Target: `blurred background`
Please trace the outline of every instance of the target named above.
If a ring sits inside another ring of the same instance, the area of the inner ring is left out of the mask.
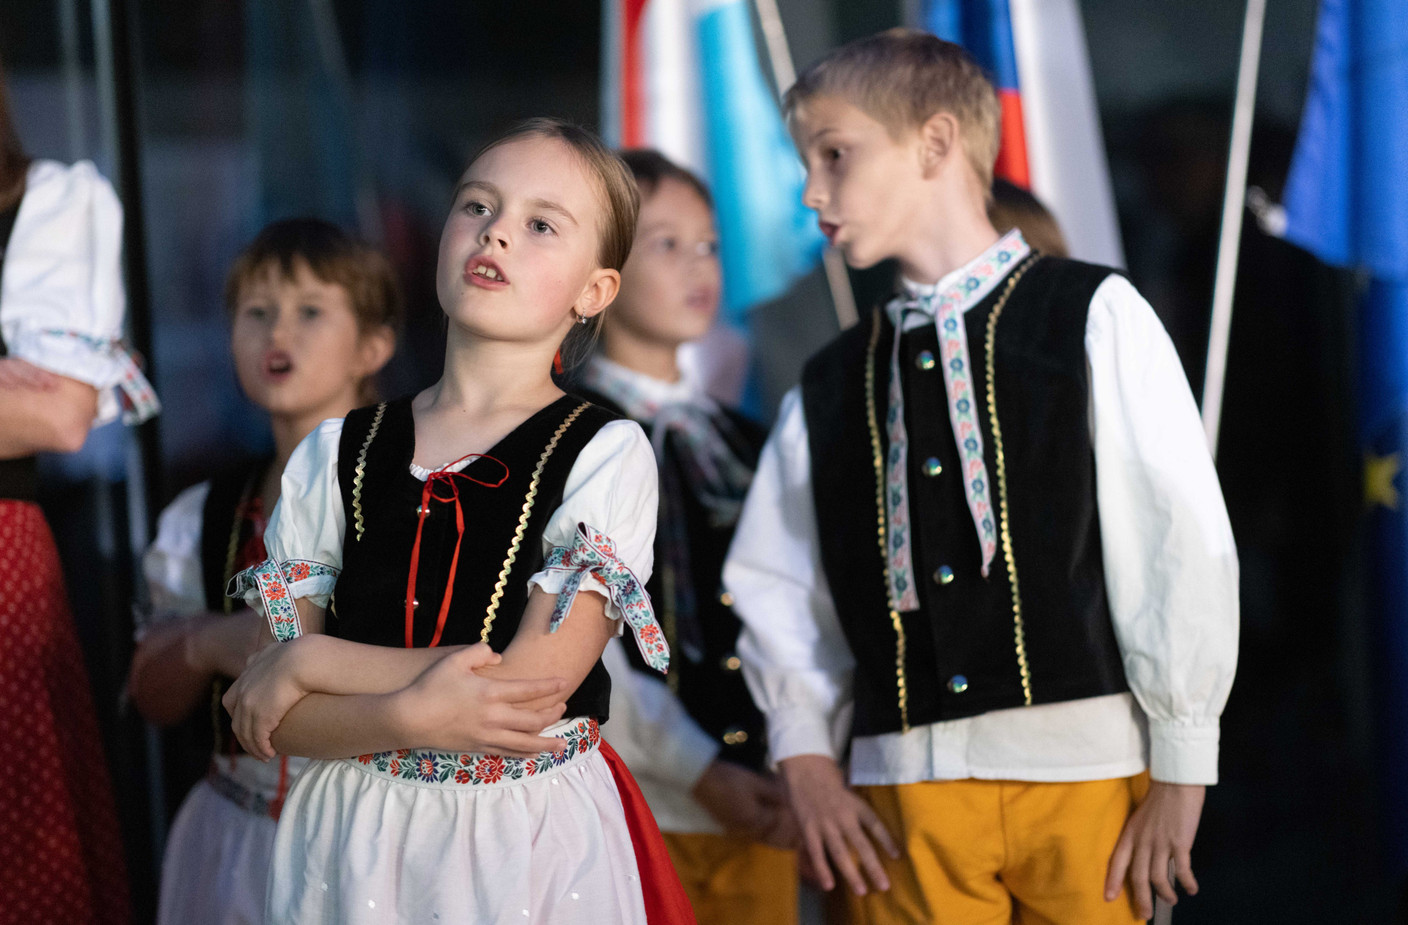
[[[128,213],[127,271],[133,343],[144,352],[165,411],[136,434],[115,425],[94,432],[82,454],[44,463],[43,503],[58,535],[116,782],[139,918],[152,914],[159,843],[171,807],[151,784],[153,737],[120,697],[131,648],[133,606],[142,604],[133,563],[162,505],[225,458],[269,446],[270,434],[236,388],[221,297],[225,269],[241,245],[271,219],[312,213],[354,229],[390,253],[409,295],[409,325],[383,390],[396,395],[433,382],[442,363],[443,325],[432,287],[436,247],[452,184],[474,148],[518,117],[552,113],[592,126],[602,124],[603,11],[586,0],[499,2],[359,0],[6,0],[0,8],[0,50],[23,143],[34,157],[93,160],[118,188]],[[1178,922],[1380,922],[1402,914],[1385,819],[1374,654],[1382,648],[1368,596],[1357,382],[1356,277],[1329,268],[1271,233],[1248,211],[1242,231],[1218,464],[1241,556],[1243,621],[1240,671],[1223,722],[1222,784],[1211,790],[1194,857],[1203,893],[1177,906]],[[1125,265],[1173,335],[1196,394],[1202,390],[1244,5],[1223,0],[1084,0],[1079,5]],[[1267,12],[1246,182],[1280,203],[1307,92],[1318,8],[1314,0],[1278,0]],[[749,313],[743,326],[755,350],[748,406],[766,420],[812,350],[839,330],[825,275],[818,265]],[[917,19],[916,4],[889,0],[779,0],[780,23],[799,67],[848,39]],[[851,275],[861,309],[886,293],[889,269]]]

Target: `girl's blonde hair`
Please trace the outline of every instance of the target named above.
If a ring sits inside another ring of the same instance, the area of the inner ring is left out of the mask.
[[[603,209],[598,226],[599,242],[597,260],[601,267],[620,271],[627,260],[634,240],[640,199],[636,183],[625,163],[592,132],[567,121],[550,117],[537,117],[520,122],[479,150],[470,161],[471,165],[490,150],[510,142],[531,137],[560,141],[570,148],[594,179]],[[573,326],[561,347],[564,367],[569,367],[586,358],[600,333],[603,316],[600,312],[583,324]]]

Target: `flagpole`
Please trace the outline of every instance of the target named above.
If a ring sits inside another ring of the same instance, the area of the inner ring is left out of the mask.
[[[795,82],[796,72],[785,30],[776,0],[752,0],[763,36],[768,61],[780,100]],[[823,265],[838,324],[843,330],[855,324],[859,317],[854,295],[844,260],[839,252],[828,244],[823,251]]]
[[[1203,391],[1202,418],[1210,449],[1215,459],[1218,446],[1235,285],[1246,194],[1246,184],[1266,0],[1248,0],[1246,11],[1229,154],[1227,177],[1218,252],[1207,358]]]

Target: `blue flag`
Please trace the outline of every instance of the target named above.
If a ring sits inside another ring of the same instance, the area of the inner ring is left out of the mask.
[[[1408,873],[1408,508],[1403,471],[1408,444],[1408,15],[1401,0],[1321,0],[1311,83],[1286,192],[1287,238],[1330,264],[1359,268],[1370,278],[1360,305],[1360,422],[1365,461],[1365,492],[1369,507],[1370,609],[1376,620],[1378,731],[1386,773],[1385,829],[1395,870]]]

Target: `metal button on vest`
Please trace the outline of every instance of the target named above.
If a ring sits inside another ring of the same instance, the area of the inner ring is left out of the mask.
[[[915,362],[917,367],[921,370],[932,370],[936,365],[936,360],[934,355],[931,351],[925,350],[917,354]]]
[[[735,726],[727,728],[722,737],[723,742],[728,745],[741,745],[747,742],[749,738],[747,731]]]
[[[956,694],[960,694],[966,691],[969,685],[966,677],[960,674],[952,677],[949,681],[947,685],[950,691]]]
[[[419,599],[413,599],[410,603],[413,610],[418,608],[420,605]],[[405,603],[404,598],[403,600],[403,606]]]
[[[938,567],[933,576],[935,583],[942,586],[950,584],[954,579],[954,571],[947,565]]]
[[[719,596],[719,602],[726,607],[732,607],[734,604],[734,598],[728,591],[722,591]]]
[[[727,672],[738,672],[741,668],[741,660],[737,655],[731,654],[726,656],[722,659],[720,664],[722,669]]]
[[[937,476],[943,471],[943,467],[940,461],[935,457],[929,457],[923,464],[923,471],[926,476],[933,477]]]

